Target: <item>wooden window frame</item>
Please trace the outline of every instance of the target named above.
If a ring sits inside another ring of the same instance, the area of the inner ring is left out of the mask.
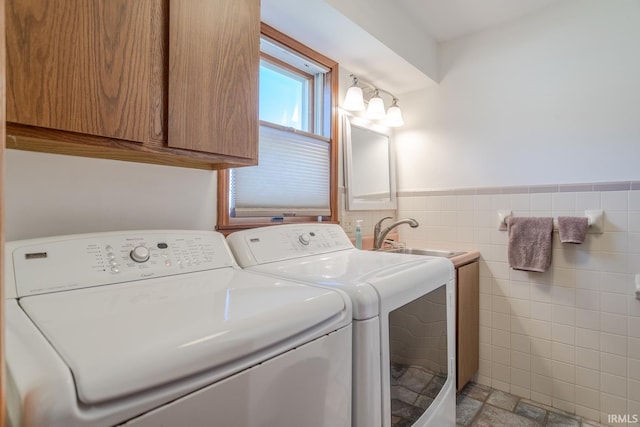
[[[330,120],[323,120],[323,135],[330,135],[330,175],[329,179],[330,191],[330,216],[322,216],[322,222],[333,223],[338,223],[338,196],[337,192],[338,168],[338,143],[339,131],[338,110],[339,76],[338,63],[315,51],[264,23],[261,23],[261,34],[307,57],[330,70],[325,74],[324,91],[325,99],[330,96],[330,103],[323,103],[324,108],[323,115]],[[219,170],[218,174],[217,191],[217,222],[216,229],[226,235],[239,230],[271,225],[291,223],[317,222],[317,217],[284,217],[282,221],[272,222],[270,218],[237,218],[231,219],[229,215],[229,170]]]

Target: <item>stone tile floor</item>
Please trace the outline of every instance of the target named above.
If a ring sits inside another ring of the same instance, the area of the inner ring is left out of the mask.
[[[397,363],[391,363],[391,410],[392,414],[391,427],[409,427],[416,421],[431,404],[446,382],[446,375],[439,374],[417,366],[410,366]]]
[[[532,401],[525,399],[485,386],[470,382],[457,396],[456,407],[456,419],[457,427],[584,427],[602,427],[602,425]]]

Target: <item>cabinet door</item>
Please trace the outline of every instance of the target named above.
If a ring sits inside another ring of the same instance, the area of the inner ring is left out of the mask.
[[[152,106],[150,84],[156,84],[154,91],[161,92],[162,84],[154,79],[155,70],[150,60],[151,52],[156,52],[151,35],[157,35],[152,4],[156,0],[8,0],[6,6],[7,42],[7,121],[35,126],[134,141],[148,141],[150,133],[153,107],[156,115],[162,106]]]
[[[172,147],[253,159],[257,159],[258,133],[258,95],[260,8],[259,0],[171,0],[169,10],[169,54],[168,145]]]
[[[457,390],[459,391],[471,378],[477,372],[479,365],[479,262],[474,262],[469,264],[462,266],[457,269]]]

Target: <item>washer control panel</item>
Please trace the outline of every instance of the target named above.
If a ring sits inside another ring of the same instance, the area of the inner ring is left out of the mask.
[[[236,232],[228,236],[227,239],[239,265],[245,267],[305,256],[326,253],[355,248],[341,226],[333,224],[292,224],[259,228]]]
[[[224,237],[220,233],[204,231],[174,231],[159,232],[139,231],[141,232],[103,233],[57,237],[8,243],[8,249],[11,248],[14,274],[17,296],[24,296],[70,289],[103,285],[233,266],[237,265],[226,244]]]

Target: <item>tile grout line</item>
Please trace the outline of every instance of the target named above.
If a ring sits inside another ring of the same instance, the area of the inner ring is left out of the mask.
[[[482,403],[474,415],[466,424],[458,424],[456,421],[456,425],[466,427],[473,427],[480,417],[484,409],[487,405],[493,408],[513,414],[535,423],[541,427],[546,427],[550,421],[552,413],[562,417],[566,417],[575,421],[579,427],[583,427],[586,422],[589,425],[602,425],[597,421],[586,419],[583,417],[555,408],[506,392],[488,386],[484,386],[476,383],[470,383],[471,387],[477,387],[481,390],[487,393],[485,398],[482,392],[479,397],[476,393],[471,398],[469,391],[464,391],[467,387],[463,388],[457,396],[463,396],[467,398]],[[497,405],[488,401],[496,391],[516,398],[515,402],[511,410]],[[544,411],[544,418],[540,421],[525,415],[515,412],[520,404],[531,406]]]

